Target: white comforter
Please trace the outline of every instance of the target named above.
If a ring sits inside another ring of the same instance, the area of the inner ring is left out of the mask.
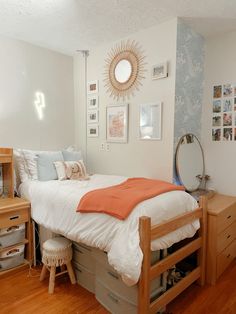
[[[108,261],[122,276],[124,281],[129,285],[135,284],[138,280],[140,275],[142,259],[142,252],[139,245],[139,239],[138,224],[140,216],[150,216],[152,219],[152,224],[156,224],[187,211],[191,211],[197,207],[197,203],[188,193],[181,191],[172,191],[142,202],[136,207],[125,221],[120,220],[108,215],[91,213],[85,214],[77,213],[75,210],[82,196],[89,191],[100,188],[118,184],[126,180],[126,177],[102,175],[92,175],[90,180],[86,181],[49,181],[45,182],[35,181],[28,181],[21,184],[20,189],[21,195],[31,201],[32,211],[32,218],[39,224],[47,228],[72,240],[96,247],[108,252]],[[197,221],[152,242],[152,250],[164,249],[181,240],[188,237],[192,237],[199,227],[199,222]]]

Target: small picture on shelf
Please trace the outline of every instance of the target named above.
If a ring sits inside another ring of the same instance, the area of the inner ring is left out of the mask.
[[[215,129],[212,129],[212,140],[215,141],[220,141],[221,139],[221,129],[219,128]]]
[[[216,85],[218,86],[213,86],[213,98],[221,98],[222,96],[222,86],[220,85]]]
[[[232,128],[224,128],[223,131],[223,140],[226,141],[232,141]]]
[[[234,128],[234,139],[236,142],[236,128]]]
[[[236,98],[234,98],[234,111],[236,111]]]

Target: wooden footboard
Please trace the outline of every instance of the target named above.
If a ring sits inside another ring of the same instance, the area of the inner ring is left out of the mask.
[[[152,226],[150,217],[141,217],[139,222],[140,244],[143,254],[143,260],[140,280],[139,281],[139,294],[138,313],[141,314],[155,313],[164,307],[197,279],[200,285],[204,285],[205,281],[205,260],[206,238],[206,221],[207,217],[206,208],[207,198],[203,196],[200,200],[200,206],[193,211],[185,213],[167,221],[164,223]],[[184,246],[155,264],[151,266],[150,262],[151,254],[151,241],[161,237],[183,226],[192,222],[197,219],[200,219],[200,228],[198,232],[198,237],[193,239],[191,242]],[[151,302],[150,299],[150,287],[151,281],[191,254],[197,250],[198,258],[198,266],[185,277],[155,300]]]

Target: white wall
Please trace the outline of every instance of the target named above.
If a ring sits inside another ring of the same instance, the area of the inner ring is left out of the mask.
[[[74,143],[74,120],[73,77],[73,58],[45,49],[34,46],[20,41],[8,39],[0,37],[0,142],[0,146],[40,149],[58,149]],[[45,95],[46,107],[44,113],[44,119],[40,122],[34,104],[35,91],[42,91]]]
[[[87,138],[87,144],[88,164],[91,172],[126,175],[133,176],[141,176],[156,177],[167,180],[172,180],[173,162],[173,140],[175,89],[176,41],[177,23],[177,18],[167,22],[131,35],[130,34],[129,39],[135,40],[142,46],[146,59],[146,78],[142,81],[143,85],[139,91],[135,91],[135,96],[130,98],[129,102],[129,137],[128,144],[110,143],[110,152],[105,152],[100,150],[100,143],[106,141],[106,106],[117,103],[105,92],[103,80],[104,80],[104,61],[111,49],[117,42],[108,43],[98,47],[90,52],[88,59],[88,80],[99,80],[99,118],[100,134],[99,138]],[[140,141],[138,138],[138,110],[139,104],[154,102],[157,101],[163,101],[163,116],[162,141]],[[169,62],[169,77],[161,80],[151,80],[151,66],[166,60]],[[85,108],[84,99],[77,98],[78,117],[78,123],[84,123]],[[80,133],[77,138],[78,144],[86,142],[86,130],[80,128]],[[75,56],[75,71],[80,71],[83,61],[81,56]],[[80,81],[75,84],[81,87],[82,81]],[[75,78],[79,76],[75,74]]]
[[[211,138],[212,110],[213,85],[228,83],[236,83],[236,61],[235,57],[236,53],[236,32],[232,32],[225,34],[206,40],[206,47],[205,70],[205,87],[203,111],[203,118],[202,139],[206,162],[206,172],[211,176],[211,180],[209,186],[215,188],[218,192],[236,196],[236,175],[235,171],[236,149],[236,141],[230,142],[213,142]]]

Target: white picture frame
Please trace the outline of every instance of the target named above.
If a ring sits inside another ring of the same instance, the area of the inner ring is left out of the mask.
[[[93,94],[99,93],[98,92],[98,80],[93,80],[95,81],[91,81],[87,82],[87,93],[88,95]]]
[[[90,124],[92,125],[88,125],[87,128],[87,137],[98,137],[99,135],[99,128],[98,124]]]
[[[106,112],[106,134],[107,142],[122,143],[127,143],[128,139],[128,104],[122,104],[118,105],[108,106]]]
[[[98,123],[98,110],[94,109],[95,110],[88,110],[87,113],[87,123],[89,124],[94,123]]]
[[[99,100],[98,95],[92,95],[94,94],[90,95],[89,95],[87,99],[87,109],[89,110],[94,109],[98,109],[99,104]]]
[[[151,74],[152,76],[152,80],[154,80],[168,77],[168,64],[167,62],[163,62],[152,66],[152,70]]]
[[[157,103],[141,104],[139,107],[139,139],[142,140],[161,140],[162,138],[162,102],[155,102]]]

